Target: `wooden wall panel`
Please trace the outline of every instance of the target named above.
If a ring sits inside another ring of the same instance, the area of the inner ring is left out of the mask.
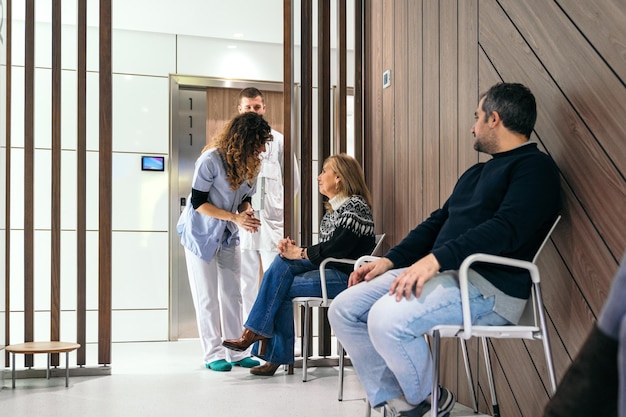
[[[479,94],[477,75],[479,50],[475,47],[478,43],[478,0],[468,0],[458,2],[458,27],[457,31],[458,41],[458,70],[457,74],[458,80],[458,123],[459,134],[458,149],[459,173],[463,172],[478,161],[478,155],[473,149],[473,137],[471,133],[471,129],[474,122],[474,113],[477,106],[477,98]]]
[[[392,86],[386,89],[393,100],[393,121],[395,135],[402,140],[396,141],[393,151],[393,171],[408,172],[409,160],[408,150],[411,139],[408,126],[409,113],[407,105],[410,86],[407,82],[408,72],[408,62],[405,57],[408,53],[408,27],[407,12],[408,0],[397,0],[392,3],[394,10],[388,14],[393,14],[394,24],[394,35],[393,40],[395,47],[393,58]],[[412,179],[405,176],[389,176],[395,181],[394,186],[395,203],[394,216],[394,229],[399,236],[411,226],[408,221],[408,213],[412,207],[405,191],[410,187]]]
[[[459,128],[457,121],[459,116],[458,111],[458,43],[457,0],[443,0],[439,2],[440,12],[439,20],[440,30],[440,62],[439,66],[440,80],[439,86],[440,94],[439,112],[440,164],[439,202],[438,207],[444,204],[451,192],[459,176],[458,168]]]
[[[626,78],[626,58],[624,41],[626,37],[626,10],[623,0],[596,0],[592,2],[576,1],[558,1],[557,5],[580,31],[597,52],[622,81]]]
[[[406,104],[409,117],[409,123],[407,135],[409,164],[406,176],[409,180],[404,192],[408,197],[409,210],[408,211],[408,226],[407,230],[412,228],[424,218],[424,211],[421,202],[421,198],[423,191],[422,171],[423,161],[423,151],[421,143],[421,138],[423,130],[423,121],[422,117],[423,109],[423,64],[422,25],[415,22],[421,22],[423,18],[421,1],[409,1],[407,10],[408,26],[407,57],[412,57],[408,60],[408,69],[406,89],[408,93],[408,100]]]
[[[429,82],[423,82],[423,130],[422,134],[423,156],[422,172],[423,176],[423,192],[421,198],[424,217],[428,216],[431,212],[440,206],[439,178],[440,172],[439,164],[440,158],[440,133],[439,129],[440,109],[440,71],[439,54],[440,50],[439,15],[439,2],[426,0],[423,3],[423,18],[422,22],[423,30],[423,78]],[[408,232],[404,230],[398,232],[399,236],[403,236]]]
[[[479,94],[498,81],[517,81],[529,86],[537,98],[539,114],[532,140],[555,159],[561,171],[564,204],[563,219],[538,262],[544,282],[544,295],[557,377],[559,381],[599,315],[618,264],[626,247],[626,226],[622,220],[626,201],[626,143],[622,138],[626,127],[626,91],[624,79],[626,73],[625,34],[626,4],[619,0],[601,0],[590,5],[584,2],[492,0],[396,2],[395,20],[388,18],[388,0],[370,0],[367,5],[366,71],[370,72],[365,88],[365,142],[381,144],[382,154],[371,154],[378,148],[366,148],[365,160],[384,161],[378,166],[372,163],[366,171],[369,184],[384,184],[383,199],[375,199],[375,210],[386,213],[376,227],[388,234],[386,249],[400,241],[409,230],[443,202],[459,174],[477,161],[487,161],[490,157],[473,151],[470,131]],[[496,341],[491,346],[502,415],[539,416],[549,397],[545,360],[540,344]],[[490,409],[483,359],[474,342],[469,345],[482,412]],[[446,369],[442,382],[456,389],[459,401],[469,405],[463,372]],[[394,76],[392,87],[381,92],[379,74],[388,67]],[[463,366],[452,346],[442,362]],[[412,208],[407,216],[398,207],[404,200],[408,206],[423,207],[419,217]],[[395,182],[395,190],[388,187],[388,177],[411,179]],[[407,28],[399,20],[402,13],[409,15]],[[394,148],[395,166],[385,153]],[[406,216],[409,227],[401,227]],[[407,151],[409,164],[403,163]]]
[[[624,213],[617,210],[606,210],[605,207],[617,207],[626,201],[626,186],[624,180],[626,173],[626,158],[616,157],[626,155],[626,141],[622,138],[626,128],[626,89],[622,80],[618,78],[580,32],[555,3],[538,0],[522,2],[514,0],[500,1],[503,11],[497,15],[505,20],[507,15],[533,53],[532,61],[537,61],[533,67],[547,72],[553,87],[559,89],[567,103],[559,103],[559,107],[550,107],[552,116],[561,109],[577,119],[574,125],[579,129],[568,132],[565,126],[559,126],[561,131],[575,137],[581,135],[576,144],[586,144],[586,150],[574,149],[569,162],[583,164],[573,166],[568,175],[576,179],[575,188],[586,187],[579,194],[582,202],[617,259],[621,258],[622,252],[626,246],[626,235],[613,225],[621,222]],[[583,168],[594,166],[595,179],[587,177],[590,172]],[[594,186],[602,179],[606,184],[601,190]],[[490,7],[495,2],[486,2]],[[622,1],[622,10],[626,8]]]
[[[458,174],[463,172],[478,161],[477,153],[473,149],[473,138],[471,134],[471,128],[474,122],[473,115],[477,106],[478,88],[478,80],[476,76],[478,65],[478,52],[476,48],[478,41],[478,0],[458,1],[457,23],[458,51],[457,71],[458,83],[458,113],[457,117],[458,135]],[[480,386],[478,386],[478,377],[479,353],[476,349],[477,343],[468,343],[468,351],[471,366],[474,371],[473,378],[476,391],[480,392]],[[463,376],[459,376],[456,382],[457,386],[457,399],[464,404],[472,404]],[[461,373],[464,365],[461,358],[457,357],[457,365]]]
[[[382,129],[381,133],[382,167],[384,174],[382,178],[383,212],[384,232],[389,234],[392,240],[401,237],[402,231],[398,232],[396,225],[396,212],[398,204],[397,200],[399,196],[395,188],[396,179],[395,170],[395,154],[394,149],[397,144],[397,140],[390,140],[395,134],[394,87],[382,89]],[[395,70],[393,66],[395,49],[393,36],[382,36],[382,64],[381,71],[377,74],[373,74],[374,83],[382,87],[382,72],[388,70]],[[382,22],[384,27],[389,28],[395,27],[394,16],[394,6],[395,0],[383,0],[382,11]],[[392,86],[394,82],[392,77]]]

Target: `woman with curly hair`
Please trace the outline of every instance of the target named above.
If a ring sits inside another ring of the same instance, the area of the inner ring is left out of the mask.
[[[196,162],[189,202],[181,214],[177,227],[184,248],[189,280],[206,368],[216,371],[228,371],[235,365],[250,368],[260,363],[242,353],[232,352],[221,346],[222,338],[232,338],[240,333],[242,325],[242,304],[240,286],[240,271],[241,263],[238,231],[240,227],[247,231],[256,232],[260,224],[251,205],[251,196],[256,192],[256,178],[261,166],[260,153],[265,152],[265,144],[272,139],[270,126],[260,115],[251,112],[235,116],[211,143],[205,147]]]

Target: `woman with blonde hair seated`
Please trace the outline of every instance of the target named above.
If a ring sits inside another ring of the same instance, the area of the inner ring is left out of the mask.
[[[294,361],[294,332],[292,298],[303,296],[321,296],[319,265],[327,257],[355,259],[372,251],[375,245],[375,235],[370,193],[365,183],[364,174],[358,162],[346,153],[328,157],[317,179],[320,193],[328,198],[325,214],[320,223],[318,244],[306,247],[298,247],[290,237],[279,241],[279,254],[265,273],[255,302],[244,326],[244,331],[240,339],[224,340],[223,345],[232,350],[243,351],[256,342],[260,342],[253,350],[253,354],[265,360],[265,364],[253,368],[249,371],[255,375],[271,376],[281,364],[291,365]],[[350,265],[330,263],[326,275],[328,297],[332,298],[347,288]]]

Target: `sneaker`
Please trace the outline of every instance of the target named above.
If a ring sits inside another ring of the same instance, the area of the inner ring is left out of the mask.
[[[238,361],[232,362],[230,363],[234,366],[240,366],[246,368],[252,368],[260,365],[260,361],[250,358],[252,357],[247,357]]]
[[[453,393],[446,388],[439,386],[438,410],[437,417],[448,417],[453,408],[456,401]],[[431,417],[431,397],[430,395],[416,407],[410,410],[400,412],[397,416],[412,417]]]
[[[222,372],[226,372],[231,370],[232,368],[232,364],[223,359],[218,360],[214,361],[205,364],[205,367],[214,371]]]

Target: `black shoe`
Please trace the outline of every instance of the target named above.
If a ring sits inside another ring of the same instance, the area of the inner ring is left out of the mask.
[[[438,404],[438,408],[437,417],[448,417],[453,408],[456,401],[454,394],[445,387],[439,387]],[[416,407],[410,410],[400,412],[397,416],[410,417],[431,417],[431,396],[423,401]]]

